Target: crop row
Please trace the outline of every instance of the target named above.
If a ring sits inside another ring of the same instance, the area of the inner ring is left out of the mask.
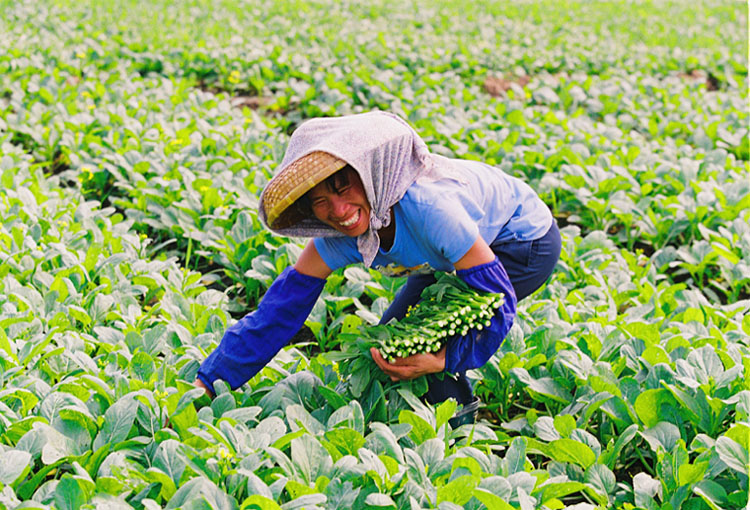
[[[668,248],[674,278],[689,278],[714,300],[733,301],[748,293],[745,225],[750,196],[746,157],[747,129],[740,127],[747,119],[738,104],[718,102],[686,103],[681,112],[665,116],[663,104],[652,104],[639,129],[632,121],[640,112],[601,115],[591,103],[600,101],[602,86],[621,103],[624,89],[638,101],[652,101],[648,88],[635,89],[619,79],[607,85],[590,83],[588,94],[578,85],[581,106],[565,115],[552,104],[537,101],[540,92],[557,97],[558,92],[538,81],[527,103],[510,98],[479,101],[471,111],[460,112],[440,101],[424,101],[409,116],[436,152],[497,162],[506,171],[527,177],[543,194],[560,218],[590,230],[605,230],[615,235],[621,245],[653,252]],[[178,254],[190,254],[205,272],[221,268],[244,293],[245,300],[254,301],[261,290],[257,284],[279,272],[289,254],[276,252],[283,244],[264,233],[254,215],[257,194],[279,160],[286,137],[276,125],[248,110],[239,113],[226,98],[188,88],[186,83],[157,77],[145,79],[119,72],[70,84],[70,76],[38,75],[27,81],[8,75],[5,84],[11,91],[2,121],[14,144],[27,148],[38,163],[59,173],[65,184],[79,188],[88,196],[114,206],[143,232]],[[689,137],[682,139],[670,130],[671,125],[688,126]],[[702,125],[714,118],[707,132]],[[732,114],[722,116],[728,106]]]
[[[663,282],[651,261],[618,248],[600,231],[578,240],[574,226],[563,229],[565,243],[560,272],[533,304],[520,307],[521,319],[497,358],[484,369],[478,390],[506,421],[498,432],[481,425],[452,431],[446,423],[456,405],[430,410],[404,390],[358,380],[376,371],[361,368],[339,374],[325,354],[310,360],[288,351],[243,392],[222,391],[209,407],[189,385],[204,347],[217,339],[224,327],[223,294],[202,288],[201,275],[178,268],[173,260],[150,259],[147,240],[132,229],[132,223],[100,208],[34,170],[29,157],[4,146],[3,177],[10,185],[4,200],[2,234],[4,265],[2,419],[4,504],[13,507],[17,497],[67,508],[65,501],[119,504],[116,495],[127,494],[129,505],[166,503],[172,509],[199,495],[218,508],[232,508],[236,500],[266,504],[288,498],[287,508],[319,504],[340,507],[359,503],[385,507],[400,501],[451,502],[458,505],[545,504],[579,491],[604,505],[632,501],[647,507],[655,497],[679,506],[693,493],[717,507],[739,506],[744,489],[750,391],[742,374],[747,371],[749,323],[745,304],[726,307],[710,303],[699,292]],[[390,427],[381,423],[377,403],[386,391],[401,396],[401,410],[389,398]],[[635,470],[632,487],[615,482]],[[545,471],[533,471],[544,458]]]
[[[11,3],[0,9],[0,375],[0,507],[25,507],[209,508],[553,508],[578,502],[577,508],[741,508],[747,503],[750,424],[749,202],[747,108],[740,90],[747,90],[746,17],[735,5],[606,4],[594,12],[584,3],[487,5],[482,20],[460,3],[422,5],[419,11],[388,3],[315,6],[292,2],[256,5],[186,3],[150,5],[160,26],[127,3],[54,3],[35,6]],[[252,309],[266,287],[300,252],[298,241],[279,238],[262,229],[255,214],[258,193],[279,163],[291,130],[304,118],[354,112],[378,107],[405,116],[438,154],[485,160],[529,181],[549,203],[563,228],[563,255],[548,286],[518,307],[520,317],[500,351],[486,366],[470,374],[484,403],[480,425],[451,429],[452,403],[430,409],[414,397],[424,391],[424,381],[394,384],[364,355],[357,328],[376,323],[401,282],[356,266],[332,275],[306,324],[322,352],[298,341],[237,392],[220,385],[212,402],[190,385],[201,359],[216,345],[232,316]]]

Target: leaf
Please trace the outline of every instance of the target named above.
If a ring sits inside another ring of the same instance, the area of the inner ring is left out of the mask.
[[[436,414],[436,425],[435,429],[438,430],[452,418],[456,411],[458,404],[454,399],[448,399],[437,406],[435,414]]]
[[[301,428],[307,432],[317,435],[322,435],[326,430],[325,426],[312,416],[303,406],[296,404],[291,404],[286,409],[287,420],[292,431],[295,431]]]
[[[466,505],[471,498],[474,490],[482,479],[478,476],[470,475],[465,475],[454,479],[445,485],[437,488],[437,501],[439,505],[442,502],[447,501],[462,506]]]
[[[668,355],[662,346],[658,345],[651,345],[644,350],[641,357],[652,366],[653,366],[659,363],[670,364],[670,360]]]
[[[574,417],[566,414],[567,415],[558,415],[554,417],[554,427],[559,433],[563,437],[569,437],[572,432],[576,429],[576,422]]]
[[[145,382],[150,381],[151,377],[155,374],[156,366],[151,356],[145,352],[139,351],[132,357],[130,364],[130,373],[138,379]]]
[[[411,425],[412,429],[409,434],[412,439],[417,445],[421,444],[425,441],[436,437],[435,430],[431,427],[429,423],[412,411],[408,410],[402,410],[399,414],[399,423],[407,423]]]
[[[285,489],[288,493],[291,499],[295,499],[305,495],[314,494],[317,492],[314,488],[308,486],[295,480],[288,480],[285,485]]]
[[[486,506],[488,510],[515,510],[514,507],[496,495],[482,488],[476,488],[472,493],[473,496]]]
[[[737,423],[732,425],[729,429],[724,435],[738,443],[741,446],[747,450],[750,450],[750,426],[746,425],[742,423]]]
[[[568,404],[572,399],[569,393],[558,383],[550,377],[543,377],[538,379],[534,378],[523,368],[514,368],[510,370],[521,382],[527,385],[529,390],[533,392],[531,395],[534,399],[541,402],[545,402],[547,398],[541,398],[540,396],[549,398],[557,402]]]
[[[30,439],[36,436],[37,440],[42,444],[41,451],[41,460],[46,465],[50,465],[59,461],[79,454],[74,441],[46,424],[40,423],[35,423],[31,431],[19,442],[18,447],[21,448],[25,445],[26,436],[29,436]]]
[[[201,397],[205,394],[205,390],[202,388],[194,388],[184,392],[182,395],[181,395],[174,411],[171,413],[170,418],[181,413],[181,412],[196,400]]]
[[[106,410],[104,417],[104,422],[93,444],[93,449],[97,450],[106,444],[114,445],[126,440],[135,420],[138,404],[133,395],[129,394],[122,397]]]
[[[518,487],[517,492],[518,500],[522,510],[534,510],[536,506],[535,501],[522,487]]]
[[[584,468],[590,467],[596,460],[596,456],[589,446],[571,439],[564,438],[553,441],[549,443],[547,451],[552,458],[560,462],[565,462],[574,463]]]
[[[338,409],[332,413],[327,422],[327,429],[331,429],[340,426],[344,426],[349,427],[364,435],[365,429],[365,418],[361,406],[357,400],[353,400],[346,406]]]
[[[635,337],[644,340],[647,345],[658,343],[660,338],[659,324],[639,322],[632,322],[624,325],[622,328]]]
[[[704,315],[700,308],[689,307],[684,311],[682,319],[684,323],[687,323],[693,321],[697,322],[704,325],[705,319]]]
[[[724,368],[719,357],[716,353],[716,351],[711,345],[707,345],[694,350],[689,353],[686,361],[695,368],[700,382],[705,383],[709,382],[709,378],[717,379],[724,373]]]
[[[316,438],[308,434],[292,440],[291,445],[291,459],[307,484],[313,484],[318,477],[322,475],[326,475],[332,467],[332,461],[330,456],[327,451]]]
[[[346,427],[341,427],[339,428],[330,430],[325,433],[325,437],[329,441],[341,451],[345,454],[351,455],[355,455],[359,449],[365,445],[365,439],[360,433],[353,429]]]
[[[506,453],[504,460],[505,473],[508,476],[518,472],[524,471],[526,459],[526,442],[524,438],[518,437],[519,438],[514,438]]]
[[[727,506],[727,494],[725,489],[717,483],[711,480],[704,480],[697,483],[693,488],[693,492],[699,496],[713,510],[724,510]]]
[[[656,508],[654,504],[654,497],[658,494],[661,498],[662,487],[659,481],[652,478],[645,473],[637,473],[633,478],[633,489],[635,502],[636,506],[646,508]]]
[[[65,473],[55,488],[54,495],[55,507],[59,510],[77,510],[89,500],[91,493],[82,481],[75,477]]]
[[[533,426],[536,437],[544,441],[551,441],[562,438],[555,426],[554,419],[548,416],[542,416],[535,421]]]
[[[370,493],[365,499],[365,504],[372,506],[379,507],[395,507],[396,505],[389,495],[378,493]]]
[[[625,429],[617,438],[617,439],[612,446],[608,446],[605,452],[600,455],[599,462],[605,465],[611,469],[613,469],[619,457],[620,453],[625,446],[631,442],[638,432],[639,426],[636,424],[632,424]]]
[[[321,508],[318,506],[326,502],[326,496],[323,494],[317,493],[302,496],[286,503],[282,506],[283,510],[304,510]]]
[[[281,508],[275,501],[264,496],[261,496],[257,494],[254,494],[243,501],[241,509],[244,510],[281,510]]]
[[[616,486],[616,478],[614,474],[607,466],[600,464],[592,464],[586,471],[584,479],[590,485],[599,493],[605,496],[614,493]]]
[[[203,500],[208,504],[209,508],[216,510],[234,510],[236,506],[229,496],[222,491],[211,481],[201,475],[190,480],[180,487],[166,505],[165,509],[177,509],[187,505],[195,500]]]
[[[77,321],[81,323],[85,326],[87,326],[91,323],[91,319],[88,313],[82,308],[78,306],[74,305],[70,305],[68,308],[68,313]]]
[[[347,401],[336,391],[332,389],[325,386],[318,386],[317,390],[326,400],[334,409],[338,409],[347,405]]]
[[[540,486],[535,489],[531,494],[538,496],[541,503],[543,503],[566,496],[573,493],[583,491],[586,487],[586,485],[580,482],[568,481],[569,482],[553,483],[547,483]]]
[[[393,458],[400,464],[404,463],[404,453],[402,447],[399,445],[398,438],[394,432],[394,429],[382,423],[374,422],[370,424],[372,432],[367,438],[367,448],[373,451],[381,453]],[[407,424],[406,428],[411,428]]]
[[[637,414],[641,421],[648,427],[654,427],[658,422],[662,421],[662,405],[672,405],[677,407],[677,402],[668,390],[661,388],[644,391],[637,396],[634,406]]]
[[[697,462],[694,464],[686,463],[679,466],[677,475],[677,479],[680,486],[687,485],[691,485],[701,480],[706,472],[709,464],[707,460],[703,462]]]
[[[735,441],[725,436],[717,438],[716,445],[716,450],[720,458],[726,465],[744,475],[750,472],[750,455],[747,450]]]
[[[179,486],[181,481],[182,475],[185,469],[187,462],[180,450],[182,444],[178,441],[173,439],[168,439],[159,444],[153,459],[153,466],[168,475],[175,485]]]
[[[640,432],[651,448],[655,452],[661,451],[668,452],[672,451],[677,442],[680,438],[680,432],[677,426],[671,423],[662,421],[650,428]]]
[[[18,479],[26,475],[30,468],[31,454],[25,451],[17,450],[5,450],[0,457],[0,483],[7,485],[11,485]]]
[[[354,508],[354,504],[358,497],[361,489],[360,487],[355,488],[351,481],[342,482],[340,479],[333,479],[328,485],[325,490],[327,498],[327,508],[341,510]]]
[[[160,497],[161,497],[168,501],[173,496],[177,489],[174,481],[165,473],[161,470],[155,467],[151,467],[146,470],[147,479],[151,482],[159,483],[161,486]]]

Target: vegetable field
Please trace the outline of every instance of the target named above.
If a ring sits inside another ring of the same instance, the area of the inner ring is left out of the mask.
[[[750,465],[750,199],[747,3],[738,1],[548,1],[544,2],[301,0],[0,1],[0,508],[109,509],[550,509],[726,510],[747,508]],[[234,321],[254,308],[271,282],[301,252],[302,240],[279,238],[262,228],[256,213],[259,193],[280,161],[290,134],[304,119],[373,110],[389,110],[407,119],[436,154],[485,161],[529,182],[552,209],[563,235],[562,259],[547,285],[519,304],[516,324],[492,361],[469,374],[482,401],[478,423],[453,429],[448,422],[456,407],[452,400],[433,408],[420,403],[425,382],[393,383],[377,369],[362,345],[402,282],[356,265],[332,274],[303,331],[261,372],[235,392],[220,384],[213,402],[192,386],[199,365]]]

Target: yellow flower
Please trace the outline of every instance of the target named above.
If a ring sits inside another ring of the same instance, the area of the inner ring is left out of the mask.
[[[80,59],[82,59],[86,57],[86,53],[81,51],[80,51],[76,53],[76,57]]]
[[[240,82],[240,75],[239,71],[235,70],[233,70],[230,74],[227,80],[231,83],[236,84]]]

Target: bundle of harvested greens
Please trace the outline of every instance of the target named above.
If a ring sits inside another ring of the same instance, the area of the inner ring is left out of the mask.
[[[503,305],[504,299],[503,294],[482,293],[472,288],[456,276],[438,272],[436,283],[426,288],[422,293],[420,302],[409,309],[404,318],[398,321],[392,320],[375,334],[369,337],[367,328],[362,332],[364,337],[374,342],[385,359],[392,363],[397,358],[422,353],[434,353],[441,349],[447,338],[457,335],[465,335],[472,329],[481,330],[489,326],[496,309]]]

